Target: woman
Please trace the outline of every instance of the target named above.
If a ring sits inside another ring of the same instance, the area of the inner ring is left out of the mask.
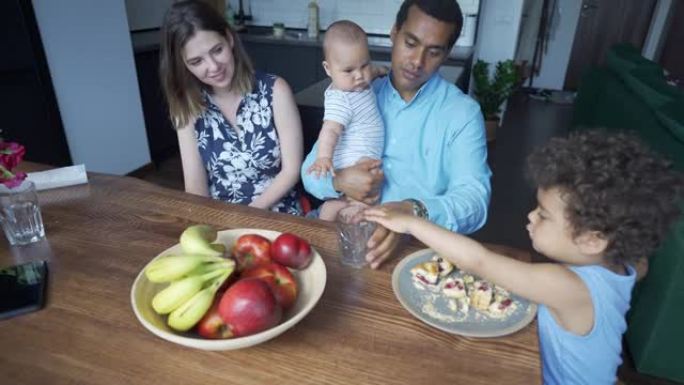
[[[166,14],[162,28],[160,72],[163,89],[169,105],[171,119],[177,131],[181,155],[186,192],[234,203],[247,204],[254,207],[300,215],[301,211],[297,193],[293,188],[298,180],[302,157],[302,132],[300,119],[293,95],[287,83],[274,75],[254,71],[238,37],[217,11],[203,1],[184,1],[173,4]]]

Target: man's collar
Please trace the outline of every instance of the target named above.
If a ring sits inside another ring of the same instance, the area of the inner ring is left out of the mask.
[[[388,73],[387,80],[389,86],[392,94],[403,101],[407,104],[411,104],[419,98],[423,93],[428,92],[427,90],[432,88],[434,84],[436,84],[439,74],[437,69],[428,79],[418,90],[409,101],[405,101],[401,96],[399,92],[393,84],[392,79],[392,73],[391,71]]]

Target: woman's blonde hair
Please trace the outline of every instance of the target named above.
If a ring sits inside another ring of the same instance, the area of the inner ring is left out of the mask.
[[[211,92],[211,88],[196,78],[186,67],[183,56],[183,49],[188,40],[194,36],[197,31],[211,31],[216,32],[234,42],[232,51],[235,63],[235,69],[231,82],[231,87],[242,94],[246,94],[252,90],[254,79],[254,71],[250,60],[236,33],[213,7],[203,1],[191,0],[174,3],[165,14],[161,32],[160,77],[163,91],[167,100],[171,120],[176,128],[185,127],[200,115],[206,107],[202,97],[202,89]]]

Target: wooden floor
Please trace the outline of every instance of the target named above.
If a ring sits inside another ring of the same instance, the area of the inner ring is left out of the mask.
[[[572,106],[551,103],[533,99],[522,93],[518,93],[510,100],[503,124],[498,130],[496,140],[489,144],[489,163],[493,172],[492,183],[492,196],[487,224],[472,237],[481,241],[504,244],[524,249],[532,250],[525,226],[527,222],[526,216],[535,204],[534,189],[525,177],[525,159],[532,149],[554,136],[564,135],[569,131],[572,114]],[[146,173],[142,179],[173,189],[183,189],[183,181],[181,163],[178,155],[160,163],[154,171]],[[640,374],[635,371],[626,348],[623,355],[624,363],[620,368],[618,374],[622,383],[632,385],[675,385],[676,383]],[[537,255],[536,259],[540,260],[544,258]]]

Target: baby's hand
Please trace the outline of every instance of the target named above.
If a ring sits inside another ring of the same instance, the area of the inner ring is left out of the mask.
[[[416,219],[412,212],[410,214],[401,209],[401,203],[397,202],[392,202],[382,205],[369,208],[364,211],[364,216],[366,220],[377,223],[390,230],[399,233],[408,233],[410,224]]]
[[[376,65],[372,65],[372,78],[375,79],[375,78],[384,76],[388,74],[390,70],[391,69],[387,66],[381,65],[383,66]]]
[[[323,157],[316,159],[314,163],[311,165],[307,171],[309,174],[314,173],[318,179],[319,178],[326,175],[329,171],[333,178],[335,175],[333,167],[331,158]]]

